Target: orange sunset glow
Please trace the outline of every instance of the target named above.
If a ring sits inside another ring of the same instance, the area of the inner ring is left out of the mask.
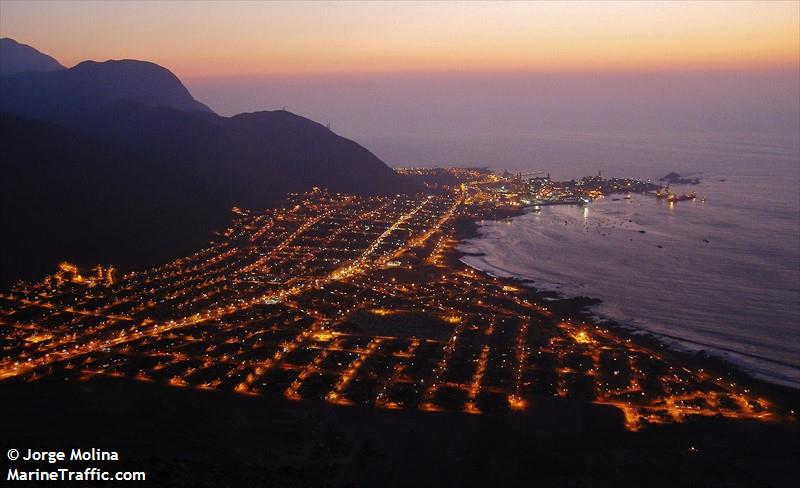
[[[289,74],[383,72],[638,70],[784,68],[796,65],[800,51],[800,4],[794,2],[641,2],[422,3],[402,2],[397,4],[288,2],[207,2],[189,5],[183,2],[106,3],[66,2],[2,2],[1,35],[25,40],[52,54],[68,66],[85,59],[146,58],[171,68],[177,75],[197,78]],[[47,29],[40,29],[42,19],[54,19]]]

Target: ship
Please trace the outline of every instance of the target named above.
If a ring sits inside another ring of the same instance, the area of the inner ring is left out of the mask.
[[[589,198],[581,196],[576,196],[574,197],[563,197],[560,201],[561,204],[576,205],[585,205],[591,202]]]
[[[697,197],[696,193],[692,192],[692,193],[681,195],[672,194],[667,197],[668,202],[675,202],[689,200],[693,200]]]

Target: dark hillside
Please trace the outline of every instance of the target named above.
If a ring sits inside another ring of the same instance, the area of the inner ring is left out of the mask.
[[[54,270],[55,265],[62,260],[73,260],[88,266],[103,263],[125,267],[155,264],[190,251],[206,242],[211,230],[225,225],[228,218],[227,203],[215,197],[202,182],[179,168],[155,168],[152,162],[63,128],[6,114],[0,114],[0,170],[2,185],[0,196],[0,248],[0,283],[6,285],[16,279],[37,279]]]

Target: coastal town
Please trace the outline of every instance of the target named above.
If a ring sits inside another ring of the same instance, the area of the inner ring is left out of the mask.
[[[691,192],[686,194],[673,192],[669,184],[686,185],[695,185],[699,183],[699,178],[687,179],[676,173],[670,173],[659,180],[663,185],[651,181],[631,178],[604,178],[600,170],[596,176],[588,176],[566,181],[557,181],[540,171],[529,173],[511,173],[506,171],[499,175],[487,168],[462,169],[454,168],[398,168],[398,172],[421,182],[431,191],[436,191],[442,186],[452,185],[458,176],[466,176],[466,172],[471,171],[481,175],[481,179],[474,181],[471,188],[477,198],[504,201],[511,205],[537,208],[548,205],[585,205],[598,198],[602,198],[608,195],[624,195],[624,199],[631,199],[633,194],[649,195],[672,205],[676,202],[697,199],[697,193]]]
[[[475,221],[511,217],[539,204],[575,202],[611,194],[651,193],[663,190],[655,183],[630,179],[589,177],[558,184],[546,176],[500,175],[486,169],[406,169],[399,172],[422,183],[428,191],[413,196],[365,197],[330,193],[321,189],[288,195],[282,206],[261,211],[233,208],[231,224],[195,253],[154,268],[123,273],[108,265],[85,269],[66,262],[39,283],[20,283],[0,294],[0,382],[80,381],[108,378],[282,399],[286,402],[324,402],[344,408],[355,405],[392,410],[526,415],[545,398],[616,407],[626,430],[706,416],[773,421],[790,420],[795,414],[739,383],[735,375],[682,363],[655,343],[635,339],[592,318],[582,301],[538,292],[519,282],[490,276],[462,264],[458,243],[475,232]]]

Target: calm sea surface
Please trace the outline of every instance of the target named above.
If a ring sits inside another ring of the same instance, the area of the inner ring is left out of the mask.
[[[530,279],[540,288],[557,290],[568,296],[579,294],[603,299],[597,313],[660,335],[675,346],[720,355],[758,377],[781,384],[800,388],[800,144],[794,135],[783,137],[714,135],[692,136],[573,135],[526,138],[516,142],[520,154],[532,151],[537,157],[510,169],[544,170],[563,180],[603,171],[603,175],[655,179],[672,171],[702,179],[700,185],[672,188],[684,192],[694,191],[707,199],[669,204],[649,196],[634,195],[631,201],[612,195],[585,206],[554,206],[507,221],[481,223],[481,237],[463,243],[463,250],[484,255],[464,257],[468,264],[498,275]],[[486,145],[515,143],[495,140],[482,146],[489,153]]]

